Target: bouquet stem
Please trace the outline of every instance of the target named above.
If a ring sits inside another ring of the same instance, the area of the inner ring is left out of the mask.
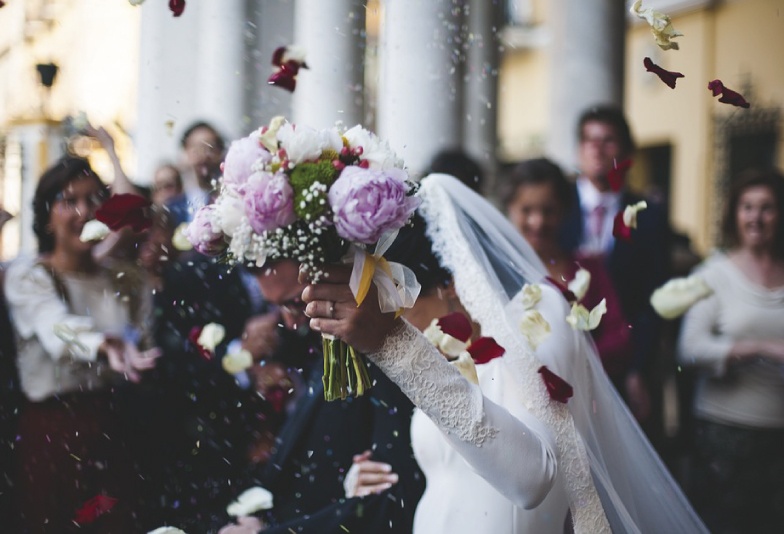
[[[325,400],[330,401],[339,399],[344,400],[350,395],[357,397],[363,395],[371,386],[369,375],[363,356],[341,340],[333,337],[322,335],[323,346],[324,368],[323,382]]]

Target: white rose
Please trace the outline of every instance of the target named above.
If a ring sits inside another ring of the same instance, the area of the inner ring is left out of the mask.
[[[528,340],[531,347],[535,350],[541,342],[549,336],[551,332],[551,328],[549,324],[544,318],[538,310],[527,310],[524,314],[521,321],[520,329]]]
[[[242,493],[235,502],[231,503],[227,508],[227,513],[232,516],[238,517],[251,515],[257,511],[271,509],[273,506],[273,496],[269,491],[262,487],[254,487]]]
[[[473,359],[468,352],[464,351],[459,354],[457,359],[451,362],[467,380],[477,385],[479,384],[475,363]]]
[[[215,203],[216,223],[223,233],[230,237],[232,237],[241,223],[244,216],[244,206],[241,198],[229,190],[224,190],[223,194],[219,196]]]
[[[530,284],[526,283],[521,290],[521,301],[524,310],[528,310],[533,309],[542,297],[541,287],[537,284]]]
[[[197,344],[206,350],[213,352],[223,339],[225,336],[225,329],[222,325],[215,323],[210,323],[204,326],[197,340]]]
[[[148,534],[187,534],[179,528],[164,526],[166,527],[160,527],[152,531],[148,532]]]
[[[682,315],[697,302],[711,295],[713,291],[700,276],[695,274],[688,277],[673,279],[654,291],[650,300],[651,305],[660,316],[666,319],[673,319]]]
[[[565,319],[575,330],[588,331],[593,330],[599,326],[602,316],[607,312],[606,304],[606,300],[604,298],[594,309],[589,312],[582,304],[573,303],[570,313]]]
[[[632,205],[630,205],[625,207],[622,218],[623,218],[624,225],[630,228],[637,228],[637,216],[638,212],[643,210],[647,208],[647,204],[644,200]]]
[[[342,141],[336,129],[317,130],[307,126],[295,126],[289,123],[285,123],[279,129],[278,138],[290,162],[296,165],[302,162],[316,160],[326,148],[339,152],[342,148]]]
[[[91,220],[86,222],[83,228],[79,238],[81,242],[99,241],[104,239],[111,231],[107,225],[100,221],[96,220]]]
[[[388,170],[392,168],[403,168],[403,162],[389,146],[388,142],[382,140],[361,126],[357,125],[346,131],[343,135],[348,142],[351,148],[362,147],[363,151],[360,158],[368,161],[370,170]]]
[[[568,283],[568,288],[575,296],[578,301],[584,297],[590,285],[591,275],[586,269],[580,268],[576,273],[574,279]]]
[[[221,361],[223,369],[230,374],[237,374],[249,368],[253,365],[253,359],[251,353],[243,348],[240,352],[226,354]]]

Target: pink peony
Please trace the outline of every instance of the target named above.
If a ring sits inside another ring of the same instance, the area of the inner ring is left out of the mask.
[[[217,219],[214,205],[208,205],[200,208],[196,213],[193,220],[188,226],[185,232],[187,238],[196,250],[202,254],[210,256],[217,256],[225,250],[227,245],[223,234],[216,223]]]
[[[280,172],[273,175],[265,172],[257,172],[249,177],[244,190],[244,208],[251,227],[255,232],[260,233],[287,226],[296,220],[296,216],[293,210],[293,200],[294,194],[285,174]]]
[[[232,142],[227,153],[223,166],[223,182],[229,187],[235,189],[243,185],[247,182],[248,178],[253,172],[253,166],[260,161],[264,163],[268,162],[272,156],[261,144],[258,135],[254,133],[247,137]]]
[[[329,202],[334,214],[334,224],[339,235],[346,240],[368,244],[376,243],[383,233],[401,228],[409,219],[420,203],[420,198],[408,195],[407,174],[404,170],[394,168],[383,171],[364,169],[357,166],[346,167],[328,192]]]

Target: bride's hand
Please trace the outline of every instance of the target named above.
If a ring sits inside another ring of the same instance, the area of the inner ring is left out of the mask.
[[[353,456],[353,465],[349,470],[344,482],[344,488],[346,493],[346,497],[363,497],[370,494],[379,493],[389,488],[394,484],[398,482],[398,475],[392,472],[392,466],[385,463],[370,461],[372,452],[368,450],[358,455]]]
[[[372,353],[381,348],[385,339],[400,323],[393,313],[382,313],[379,308],[376,287],[372,284],[361,306],[357,306],[355,299],[348,284],[352,268],[350,264],[324,267],[325,275],[317,285],[312,283],[305,288],[302,294],[302,300],[308,304],[304,312],[310,318],[310,327],[314,330],[337,337],[361,353]],[[299,278],[307,282],[307,273],[302,273]]]

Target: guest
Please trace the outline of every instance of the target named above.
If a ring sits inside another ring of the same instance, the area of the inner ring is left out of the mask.
[[[532,159],[518,164],[511,174],[503,200],[507,216],[535,251],[547,268],[550,277],[565,285],[573,280],[579,268],[585,268],[591,275],[591,281],[587,292],[581,302],[589,310],[594,308],[602,299],[606,299],[607,312],[598,328],[591,332],[606,372],[616,386],[621,388],[631,357],[631,338],[629,326],[625,319],[620,302],[601,258],[593,256],[578,256],[570,251],[565,251],[558,242],[564,217],[574,203],[573,191],[559,167],[547,159]]]
[[[784,195],[784,176],[777,170],[759,170],[743,173],[731,190],[722,228],[726,251],[715,254],[696,270],[713,291],[712,295],[692,307],[685,316],[679,343],[680,363],[698,368],[699,379],[695,395],[695,465],[693,498],[697,509],[712,532],[781,532],[784,527],[784,377]]]
[[[649,304],[649,298],[653,291],[666,280],[668,272],[668,248],[669,230],[665,210],[653,202],[648,202],[648,208],[639,214],[637,227],[630,241],[616,240],[612,235],[614,217],[622,208],[642,200],[624,187],[619,191],[612,191],[608,177],[609,173],[633,155],[634,145],[630,129],[621,110],[610,106],[599,106],[587,109],[579,119],[577,131],[579,139],[579,175],[576,181],[575,193],[577,200],[567,215],[563,225],[562,242],[565,250],[578,250],[583,256],[596,255],[603,258],[620,301],[625,316],[631,324],[633,355],[630,368],[624,380],[623,394],[638,421],[645,422],[651,415],[652,405],[647,382],[655,381],[651,371],[657,351],[661,322]]]
[[[179,169],[174,165],[170,163],[165,163],[158,166],[153,175],[152,188],[152,201],[154,205],[163,206],[172,199],[183,193],[183,181]]]
[[[183,171],[182,178],[185,192],[168,200],[167,206],[174,216],[175,226],[183,222],[189,222],[198,208],[211,202],[211,193],[214,188],[213,181],[221,176],[220,164],[223,160],[225,149],[225,142],[215,127],[206,122],[200,121],[188,126],[182,136],[181,141],[183,165]]]
[[[19,531],[60,533],[73,531],[136,532],[133,508],[137,476],[131,471],[121,426],[115,415],[113,388],[126,380],[138,382],[143,372],[154,368],[159,349],[141,351],[137,344],[147,339],[140,327],[139,309],[132,309],[130,295],[139,289],[128,285],[120,274],[95,262],[92,252],[94,243],[80,241],[81,230],[106,197],[105,187],[85,160],[66,156],[42,175],[33,198],[34,230],[38,238],[39,254],[36,258],[19,258],[9,267],[4,285],[18,341],[18,364],[22,390],[26,399],[19,414],[19,433],[16,445],[16,484],[22,521]],[[119,500],[113,509],[82,529],[73,522],[75,512],[96,495],[104,494]]]

